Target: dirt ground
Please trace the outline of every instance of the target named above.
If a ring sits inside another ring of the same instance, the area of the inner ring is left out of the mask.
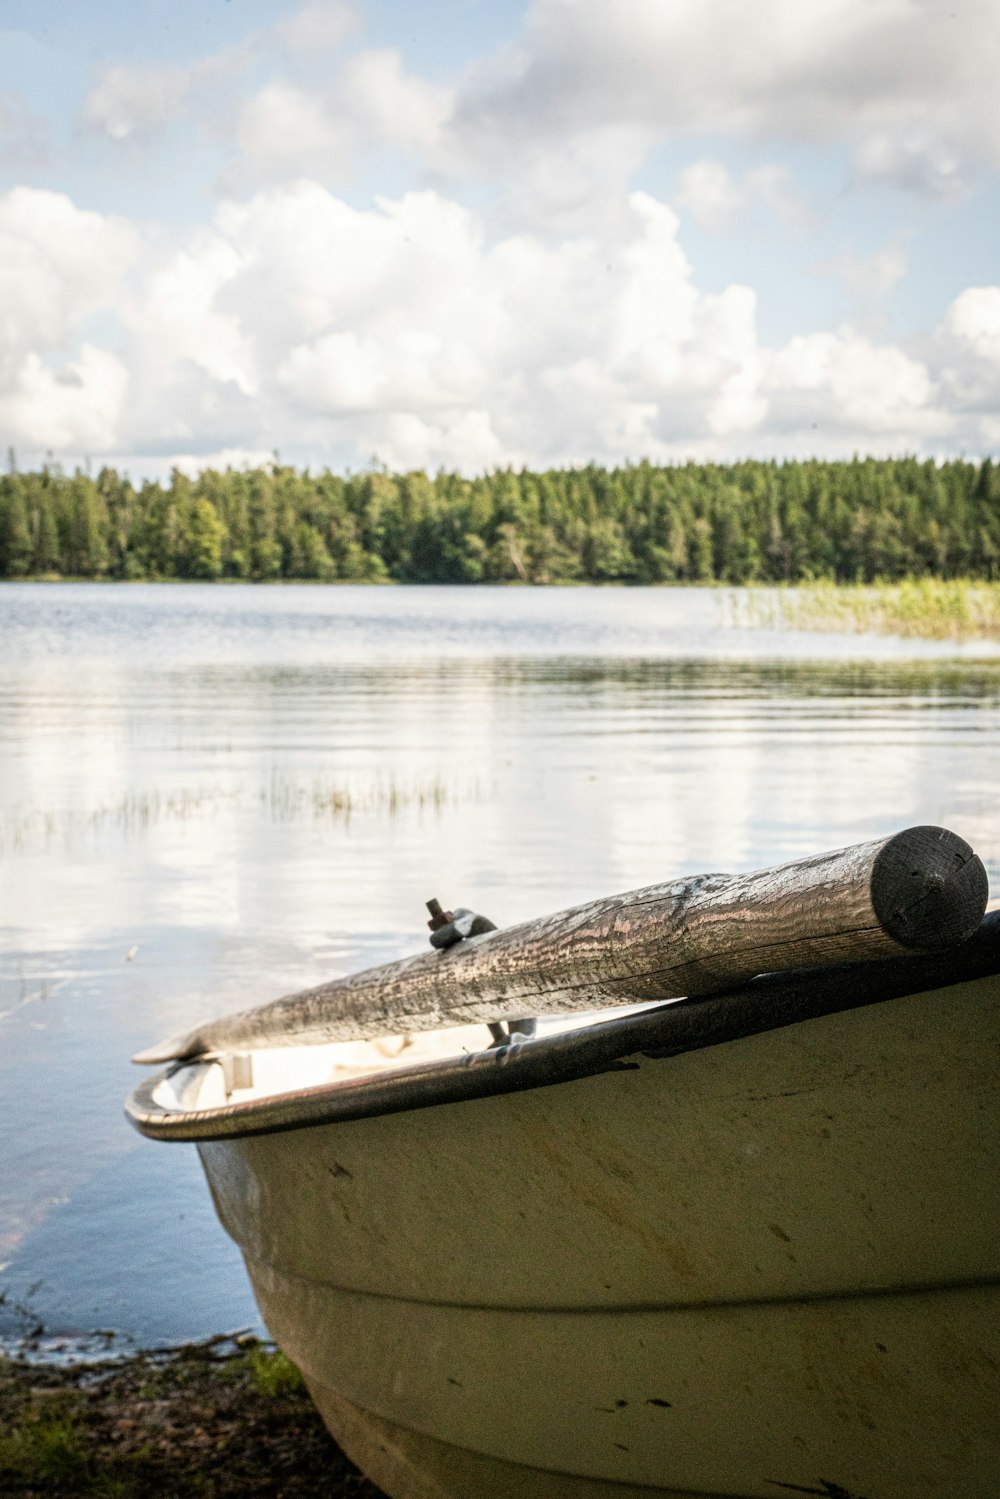
[[[59,1366],[0,1356],[0,1496],[21,1499],[220,1499],[264,1499],[385,1499],[357,1470],[328,1436],[294,1366],[274,1348],[244,1337],[133,1355],[103,1362]]]

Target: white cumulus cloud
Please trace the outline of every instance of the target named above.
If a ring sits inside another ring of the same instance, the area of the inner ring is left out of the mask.
[[[865,258],[847,254],[830,258],[819,263],[816,268],[833,276],[842,283],[852,296],[862,303],[877,303],[886,297],[905,276],[907,271],[907,257],[901,245],[893,243]]]
[[[755,288],[735,283],[712,295],[700,290],[673,208],[648,193],[632,193],[619,221],[600,233],[488,233],[480,214],[428,189],[358,209],[316,182],[300,181],[222,204],[210,226],[140,238],[117,220],[79,210],[61,195],[22,190],[0,199],[0,316],[11,333],[0,378],[0,424],[16,443],[65,455],[130,455],[131,467],[279,450],[291,461],[357,466],[375,454],[392,466],[480,468],[506,462],[540,465],[646,456],[658,460],[784,452],[929,451],[988,446],[1000,394],[1000,288],[983,285],[963,292],[919,347],[882,340],[849,325],[766,346],[759,334]],[[875,285],[889,285],[900,267],[890,259],[857,272]],[[102,344],[93,315],[115,320]]]
[[[240,153],[237,165],[228,175],[227,182],[242,173],[259,182],[280,181],[306,173],[334,181],[344,175],[352,162],[354,141],[350,132],[331,114],[320,97],[285,82],[275,82],[267,85],[243,106],[238,120],[235,138]]]
[[[154,69],[114,66],[106,71],[98,84],[87,94],[82,107],[82,118],[85,125],[106,135],[115,141],[125,141],[159,128],[177,117],[195,80],[196,70],[177,68]]]
[[[361,131],[369,132],[376,140],[414,150],[429,150],[435,146],[453,107],[453,90],[433,84],[406,70],[399,51],[387,48],[364,50],[347,64],[334,90],[334,106]]]
[[[966,289],[951,305],[945,323],[946,330],[969,347],[970,351],[987,363],[1000,367],[1000,286],[985,286]]]
[[[47,122],[31,109],[23,95],[15,91],[0,91],[0,163],[9,169],[28,171],[47,165],[50,155],[50,140]]]
[[[895,132],[877,130],[862,141],[855,155],[855,170],[857,179],[915,192],[931,198],[945,199],[956,196],[964,187],[963,157],[955,143],[918,125]]]
[[[769,399],[769,415],[777,431],[813,435],[812,446],[820,450],[831,443],[842,451],[853,446],[865,452],[888,448],[895,451],[920,449],[926,439],[946,434],[951,424],[950,414],[937,403],[931,372],[924,363],[896,347],[878,344],[848,328],[836,331],[795,337],[766,360],[765,388]]]
[[[276,25],[273,32],[275,39],[294,55],[309,59],[341,45],[359,26],[359,18],[354,8],[338,0],[313,0]]]
[[[0,198],[0,325],[5,335],[0,343],[0,378],[16,366],[29,350],[56,350],[90,313],[113,301],[121,279],[137,254],[140,238],[126,221],[77,208],[67,195],[19,186]]]
[[[139,236],[122,220],[80,210],[63,194],[18,187],[0,198],[0,420],[0,431],[10,445],[41,450],[99,451],[113,444],[126,394],[127,370],[114,353],[80,338],[89,317],[112,304],[139,251]]]
[[[746,173],[741,182],[735,179],[723,162],[716,159],[697,159],[681,173],[677,202],[689,211],[697,224],[708,233],[723,234],[730,233],[747,210],[760,203],[788,224],[802,223],[805,218],[805,207],[787,168],[774,164],[765,164]]]
[[[42,450],[100,451],[113,443],[125,399],[128,371],[114,353],[80,338],[89,316],[114,305],[123,281],[137,257],[140,241],[134,230],[120,219],[78,209],[66,195],[21,187],[0,198],[0,430],[9,444]]]
[[[991,447],[1000,446],[1000,284],[967,288],[952,303],[938,333],[937,344],[942,366],[942,379],[949,401],[967,416],[979,419],[969,423],[973,433],[982,432]]]
[[[280,78],[267,84],[239,107],[234,132],[235,155],[223,178],[224,189],[247,182],[257,185],[284,182],[303,176],[334,184],[351,175],[360,157],[390,146],[414,155],[433,149],[451,108],[451,92],[407,72],[398,53],[390,49],[359,51],[323,89],[303,87]]]
[[[632,126],[654,137],[708,131],[761,140],[855,142],[862,173],[935,194],[959,176],[963,163],[1000,162],[1000,117],[994,103],[1000,60],[1000,10],[992,0],[970,0],[954,12],[931,0],[760,0],[753,6],[722,0],[580,0],[535,0],[519,40],[473,69],[458,98],[453,136],[482,160],[538,149],[544,139],[584,137],[612,126]]]
[[[14,447],[80,454],[107,452],[117,440],[130,375],[122,361],[110,352],[84,342],[77,357],[57,365],[47,364],[33,351],[21,363],[13,379],[0,393],[0,427]]]

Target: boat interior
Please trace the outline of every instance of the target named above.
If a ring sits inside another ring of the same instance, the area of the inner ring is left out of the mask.
[[[617,1019],[661,1006],[644,1004],[566,1016],[549,1016],[533,1022],[531,1035],[516,1031],[513,1037],[498,1037],[485,1023],[357,1041],[260,1048],[225,1054],[213,1054],[176,1066],[157,1082],[151,1099],[165,1110],[200,1111],[280,1096],[292,1092],[378,1078],[403,1069],[437,1063],[459,1063],[512,1043],[519,1045],[583,1030],[612,1018]]]
[[[127,1115],[142,1133],[158,1138],[201,1140],[295,1128],[304,1125],[406,1110],[563,1082],[633,1065],[637,1057],[662,1058],[717,1045],[838,1012],[984,980],[993,992],[1000,974],[1000,913],[986,916],[976,933],[957,950],[760,976],[738,989],[699,997],[514,1022],[513,1032],[494,1023],[330,1043],[245,1046],[175,1062],[137,1087],[126,1104]]]

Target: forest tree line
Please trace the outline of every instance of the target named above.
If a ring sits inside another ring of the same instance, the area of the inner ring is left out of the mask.
[[[0,578],[53,577],[132,580],[223,579],[439,583],[514,582],[705,583],[796,582],[821,579],[855,582],[912,577],[1000,579],[1000,463],[956,460],[942,464],[906,458],[656,466],[645,462],[611,469],[595,466],[541,472],[501,470],[471,480],[452,473],[391,473],[377,468],[345,477],[275,464],[252,471],[206,471],[194,480],[175,470],[168,483],[132,481],[113,469],[67,474],[54,467],[0,477]]]

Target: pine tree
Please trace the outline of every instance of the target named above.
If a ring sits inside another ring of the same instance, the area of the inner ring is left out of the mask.
[[[184,574],[192,579],[211,580],[221,576],[223,568],[223,547],[226,535],[224,525],[211,502],[205,498],[196,498],[189,507],[186,516]]]
[[[0,494],[0,569],[5,577],[23,577],[31,571],[35,550],[31,534],[23,489],[19,476],[13,476],[3,482],[3,490]]]
[[[48,504],[42,504],[38,510],[37,517],[36,538],[32,570],[39,574],[51,574],[60,572],[61,559],[59,539],[53,507]]]

